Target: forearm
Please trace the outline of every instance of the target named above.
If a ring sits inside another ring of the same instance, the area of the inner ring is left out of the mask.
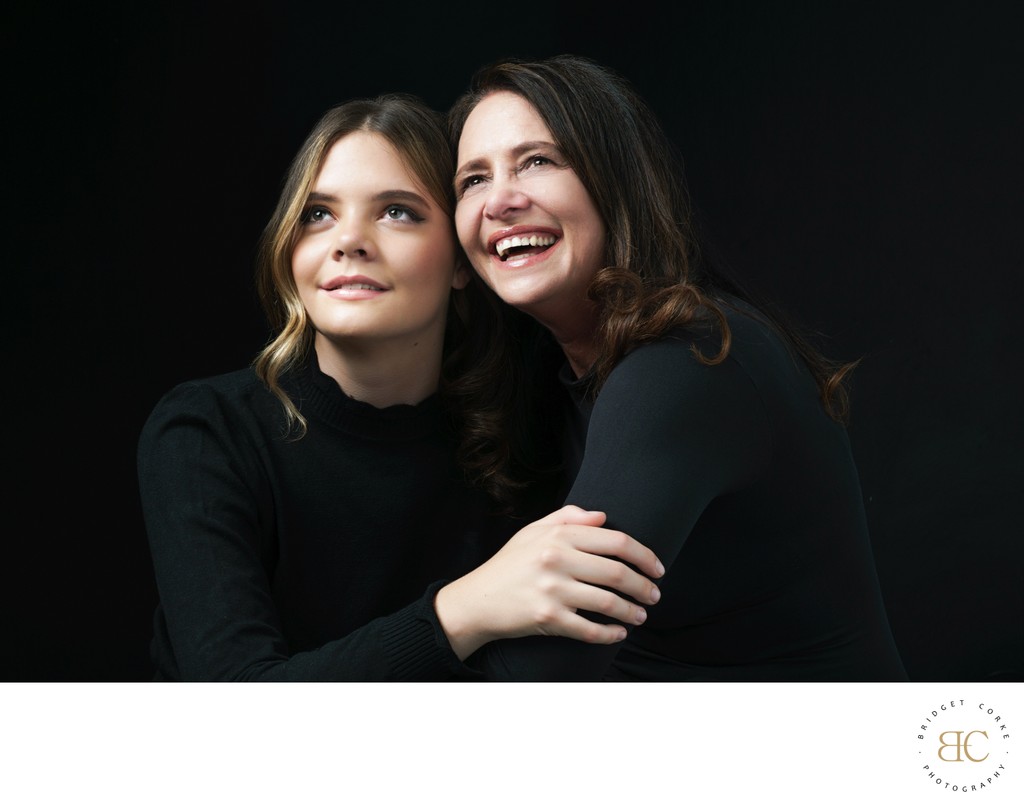
[[[290,654],[283,638],[272,625],[255,623],[237,618],[218,636],[202,629],[182,630],[171,614],[172,638],[169,650],[177,667],[170,676],[176,679],[196,681],[317,682],[415,682],[476,678],[476,673],[461,664],[452,651],[434,615],[432,603],[436,591],[443,583],[431,585],[420,599],[392,614],[378,618],[345,636],[328,642],[317,648]]]

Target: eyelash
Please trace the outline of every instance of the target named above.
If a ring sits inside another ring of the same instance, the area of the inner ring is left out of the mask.
[[[300,217],[300,223],[305,224],[316,223],[320,223],[319,219],[315,221],[313,219],[314,214],[319,213],[326,213],[327,215],[331,215],[330,211],[323,207],[318,205],[314,205],[304,211]]]
[[[424,221],[424,217],[420,215],[410,208],[399,204],[392,204],[384,208],[383,215],[391,220],[398,221],[402,219],[390,217],[389,213],[393,211],[398,211],[408,217],[409,221],[416,223]],[[333,217],[333,213],[328,209],[319,205],[314,205],[302,213],[300,217],[300,223],[304,225],[321,223],[322,219],[315,219],[314,216],[321,213],[327,216]]]
[[[389,212],[396,210],[408,215],[409,219],[414,222],[420,222],[425,219],[410,208],[396,204],[391,204],[385,210],[385,216],[387,216]],[[399,220],[393,218],[390,220]]]
[[[478,174],[474,174],[463,177],[460,181],[457,189],[460,196],[468,190],[475,184],[477,180],[483,181],[483,176]]]
[[[519,166],[519,172],[532,166],[537,161],[543,161],[539,164],[557,165],[558,164],[551,158],[542,154],[533,154],[525,159]],[[458,189],[460,195],[464,193],[476,184],[485,180],[486,176],[483,174],[473,174],[465,177],[459,182]]]

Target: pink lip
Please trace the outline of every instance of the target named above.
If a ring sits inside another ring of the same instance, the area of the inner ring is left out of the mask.
[[[361,275],[340,275],[322,284],[321,289],[327,291],[333,291],[344,285],[361,284],[371,285],[381,291],[388,290],[386,286],[377,280]]]
[[[347,276],[343,275],[334,278],[321,285],[321,290],[326,292],[328,296],[334,299],[347,301],[373,299],[390,290],[389,288],[378,281],[361,275]],[[364,284],[373,286],[373,288],[352,288],[356,284]]]

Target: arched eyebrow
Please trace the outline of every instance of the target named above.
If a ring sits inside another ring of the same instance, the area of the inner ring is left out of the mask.
[[[471,160],[461,166],[456,172],[454,178],[456,185],[461,177],[466,174],[479,172],[487,167],[487,161],[481,158],[476,158],[478,159]]]
[[[421,195],[412,191],[397,189],[389,189],[378,192],[371,197],[372,201],[379,202],[390,201],[411,203],[429,206],[428,201]],[[338,197],[332,194],[314,191],[309,194],[308,200],[312,202],[338,202]]]
[[[426,206],[430,206],[428,200],[421,195],[412,191],[406,190],[393,189],[379,192],[371,198],[375,201],[391,201],[411,203]]]

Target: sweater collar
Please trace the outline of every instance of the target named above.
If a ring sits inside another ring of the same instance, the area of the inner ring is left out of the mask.
[[[315,353],[311,353],[305,364],[290,374],[290,379],[298,393],[295,398],[300,409],[307,418],[314,418],[331,427],[378,441],[403,441],[429,435],[449,429],[447,415],[437,392],[415,405],[402,404],[379,408],[348,396],[333,378],[324,373],[317,363]]]

